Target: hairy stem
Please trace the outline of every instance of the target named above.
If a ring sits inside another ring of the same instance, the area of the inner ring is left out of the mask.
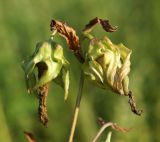
[[[74,112],[73,119],[72,123],[71,128],[69,139],[69,142],[73,142],[73,139],[74,135],[77,122],[78,118],[79,111],[80,105],[82,94],[83,87],[84,81],[84,75],[82,71],[81,73],[79,85],[79,88],[76,101],[75,108]]]

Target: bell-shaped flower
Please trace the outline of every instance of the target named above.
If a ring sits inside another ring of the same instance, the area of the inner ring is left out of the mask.
[[[66,100],[68,96],[69,82],[69,73],[68,66],[69,64],[65,57],[64,58],[63,50],[62,46],[58,44],[53,41],[53,37],[49,38],[51,39],[41,42],[39,42],[36,46],[35,52],[34,52],[32,56],[31,56],[23,62],[22,67],[25,73],[26,82],[27,86],[28,93],[37,92],[39,88],[52,81],[52,80],[61,85],[64,89],[65,95],[64,95],[65,100]]]
[[[128,75],[130,71],[130,60],[131,50],[127,48],[122,44],[118,44],[118,45],[112,43],[109,38],[105,37],[101,40],[98,40],[94,38],[91,39],[89,45],[88,50],[86,53],[85,57],[85,61],[83,65],[83,70],[88,79],[92,81],[102,88],[106,89],[107,88],[109,87],[111,89],[115,92],[122,95],[128,95],[129,91],[128,89],[129,81]]]

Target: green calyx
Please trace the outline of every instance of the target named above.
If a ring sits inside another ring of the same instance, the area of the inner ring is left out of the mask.
[[[53,80],[54,81],[59,84],[64,88],[65,94],[64,96],[65,100],[66,100],[68,96],[69,82],[69,71],[68,66],[69,64],[65,57],[64,58],[63,50],[62,46],[58,44],[53,41],[53,37],[51,35],[50,39],[42,42],[39,42],[36,46],[35,52],[34,52],[32,56],[28,57],[28,59],[24,60],[22,64],[22,67],[25,73],[26,83],[28,92],[31,93],[36,93],[40,87],[47,84]]]
[[[128,75],[130,71],[130,60],[131,50],[126,47],[122,44],[118,44],[118,45],[112,43],[109,38],[105,37],[101,40],[98,40],[94,38],[90,39],[88,50],[86,53],[85,57],[85,61],[83,65],[83,70],[88,79],[92,81],[102,88],[106,89],[108,87],[113,90],[113,91],[122,95],[127,95],[129,91],[128,89],[129,81]]]

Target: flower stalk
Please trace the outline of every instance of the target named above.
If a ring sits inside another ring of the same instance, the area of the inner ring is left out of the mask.
[[[38,110],[39,116],[40,121],[46,126],[47,126],[48,119],[46,102],[48,93],[48,86],[49,84],[52,80],[63,88],[64,88],[64,99],[66,100],[68,96],[69,82],[69,63],[66,59],[63,53],[63,47],[59,44],[57,44],[54,40],[54,36],[57,32],[58,31],[54,30],[51,35],[49,39],[44,41],[40,42],[37,43],[36,48],[33,54],[27,59],[23,61],[22,67],[25,73],[26,84],[27,88],[29,94],[34,94],[38,97],[39,101],[39,106]]]
[[[77,122],[78,118],[78,117],[80,106],[82,96],[82,92],[84,83],[84,75],[82,71],[81,73],[79,85],[79,88],[76,101],[74,112],[73,119],[72,123],[71,128],[69,139],[69,141],[67,142],[73,142],[74,135]]]

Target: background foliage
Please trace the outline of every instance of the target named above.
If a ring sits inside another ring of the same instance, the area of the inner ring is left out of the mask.
[[[86,23],[91,19],[97,16],[101,18],[109,19],[111,24],[119,27],[118,31],[111,34],[107,34],[115,43],[123,42],[128,47],[132,49],[133,53],[131,58],[132,64],[132,69],[130,75],[130,85],[135,95],[139,107],[143,108],[144,112],[143,116],[139,117],[134,115],[130,110],[126,97],[120,97],[113,93],[99,89],[86,81],[85,85],[77,131],[76,130],[75,142],[90,142],[97,131],[100,127],[97,122],[97,118],[100,116],[106,120],[116,122],[121,126],[132,128],[132,132],[124,133],[113,132],[112,141],[119,142],[156,142],[160,141],[159,133],[160,129],[160,117],[159,113],[160,107],[159,95],[160,89],[159,83],[160,77],[159,73],[160,67],[160,48],[159,44],[160,22],[159,16],[160,0],[120,0],[122,1],[114,0],[69,0],[65,1],[45,0],[0,0],[0,88],[0,140],[4,142],[19,142],[26,141],[23,132],[24,130],[31,132],[35,135],[38,142],[62,142],[67,141],[69,133],[76,95],[80,71],[80,65],[73,55],[69,51],[66,46],[65,40],[57,36],[56,40],[66,47],[65,54],[71,63],[71,87],[68,101],[64,103],[63,96],[63,90],[54,83],[50,85],[48,100],[49,127],[47,129],[39,123],[37,116],[37,112],[38,100],[33,96],[28,95],[25,87],[24,74],[20,66],[22,60],[32,53],[35,47],[36,42],[43,40],[48,38],[50,34],[49,25],[52,18],[64,21],[75,28],[79,34]],[[106,34],[99,26],[94,33],[101,36]],[[102,139],[106,137],[107,131],[102,137]]]

